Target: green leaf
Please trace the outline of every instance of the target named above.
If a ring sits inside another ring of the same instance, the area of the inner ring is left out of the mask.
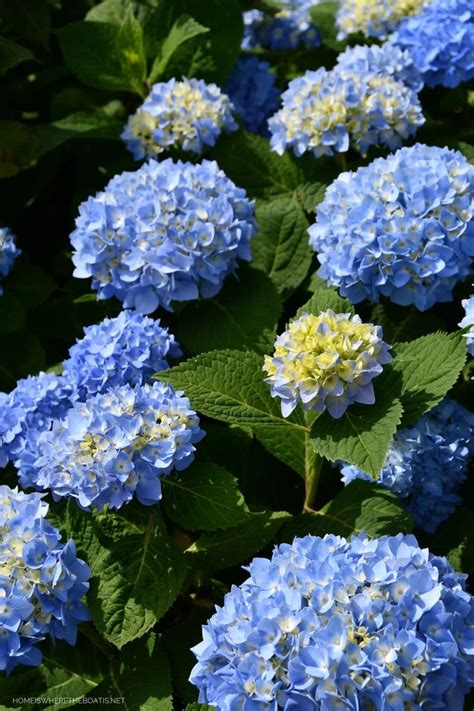
[[[8,676],[2,675],[0,687],[0,709],[12,710],[31,711],[40,708],[44,711],[57,711],[71,706],[71,702],[66,701],[55,703],[45,703],[41,705],[13,703],[14,699],[43,697],[52,699],[70,697],[79,699],[98,686],[107,672],[106,658],[79,633],[76,646],[71,646],[60,640],[53,644],[47,641],[41,643],[40,647],[43,653],[43,661],[40,667],[34,668],[19,666]]]
[[[326,412],[316,419],[311,432],[312,445],[317,453],[332,461],[343,461],[354,465],[373,476],[378,475],[382,468],[390,443],[400,422],[403,409],[399,400],[384,393],[385,398],[379,388],[376,387],[376,402],[372,405],[365,405],[359,404],[351,405],[340,419],[335,420]]]
[[[431,312],[424,313],[420,319],[420,313],[415,309],[404,310],[401,314],[399,306],[387,301],[373,306],[369,320],[372,323],[379,325],[383,328],[383,339],[388,343],[394,343],[404,341],[409,341],[427,334],[440,330],[443,326],[443,320]]]
[[[185,707],[185,711],[212,711],[211,707],[210,707],[205,704],[200,704],[196,702],[189,704]]]
[[[97,629],[111,642],[121,649],[127,643],[145,634],[166,612],[179,593],[185,576],[185,563],[182,555],[172,540],[168,539],[163,531],[157,530],[152,515],[144,535],[127,535],[104,551],[95,562],[93,569],[94,576],[88,598],[89,607]]]
[[[229,136],[222,136],[217,146],[212,152],[212,156],[227,175],[233,179],[237,185],[246,189],[251,196],[260,197],[270,197],[284,193],[293,194],[298,187],[305,182],[305,177],[299,163],[288,153],[281,156],[270,150],[269,141],[259,136],[241,130]]]
[[[42,155],[58,146],[67,138],[67,134],[53,127],[27,124],[15,121],[0,121],[0,178],[9,178],[24,170],[34,166]]]
[[[124,119],[111,115],[103,110],[88,112],[75,112],[56,121],[51,125],[55,127],[69,133],[69,138],[101,138],[114,139],[118,140],[124,124]]]
[[[209,32],[209,28],[202,25],[188,15],[182,14],[174,23],[168,35],[164,41],[153,64],[149,78],[150,82],[154,82],[162,76],[166,69],[170,60],[179,47],[189,40],[199,35]]]
[[[244,426],[271,425],[280,429],[294,427],[306,431],[302,415],[297,413],[286,419],[282,416],[278,402],[271,397],[268,386],[264,383],[262,370],[263,360],[257,353],[228,350],[222,350],[200,355],[168,370],[160,372],[155,376],[160,380],[171,383],[176,389],[184,390],[191,401],[193,407],[203,414],[228,423]]]
[[[8,291],[15,295],[22,304],[28,308],[35,307],[45,302],[52,293],[56,290],[57,286],[54,280],[47,272],[36,266],[29,264],[22,263],[15,266],[8,278]]]
[[[470,163],[474,163],[474,146],[471,145],[465,142],[460,142],[458,145],[459,150],[464,154]]]
[[[1,295],[0,300],[0,334],[3,335],[17,332],[23,329],[26,324],[26,315],[25,310],[21,302],[13,295],[7,292]]]
[[[120,59],[121,66],[123,73],[128,78],[128,86],[137,93],[142,96],[146,95],[145,83],[147,71],[147,65],[144,44],[143,32],[140,24],[129,7],[126,13],[117,35],[116,44]]]
[[[177,338],[192,352],[197,353],[222,348],[246,349],[261,345],[265,351],[268,339],[263,336],[266,330],[273,334],[281,311],[281,300],[271,280],[261,271],[245,266],[240,266],[237,278],[229,278],[220,293],[215,297],[191,303],[180,312],[177,327]]]
[[[460,506],[450,517],[439,526],[435,534],[430,536],[428,543],[432,552],[438,555],[446,556],[451,564],[457,571],[472,574],[474,571],[474,513],[468,509]]]
[[[146,70],[142,31],[138,22],[129,11],[119,26],[110,22],[86,21],[70,23],[58,31],[59,41],[68,68],[85,84],[100,89],[113,91],[126,90],[142,94]]]
[[[296,536],[304,536],[308,534],[323,536],[328,533],[348,537],[363,532],[370,536],[394,535],[400,532],[410,532],[413,528],[412,516],[403,509],[396,495],[371,482],[361,480],[357,480],[352,482],[339,493],[319,511],[312,513],[306,513],[296,517],[286,524],[281,533],[286,541],[290,541]]]
[[[251,519],[243,525],[215,533],[205,533],[184,552],[190,564],[195,568],[201,568],[209,571],[218,570],[236,565],[245,561],[270,543],[283,523],[290,518],[290,514],[283,512],[264,512],[253,515]]]
[[[316,207],[324,198],[327,188],[327,184],[319,182],[315,183],[308,183],[298,186],[295,192],[295,196],[297,200],[302,206],[305,212],[310,214],[314,213]]]
[[[32,60],[36,60],[32,52],[26,48],[4,37],[0,37],[0,75],[5,74],[10,69],[25,61]]]
[[[177,16],[181,14],[189,15],[198,23],[205,28],[209,28],[209,32],[194,38],[180,47],[174,55],[168,67],[167,76],[196,76],[209,81],[214,81],[221,85],[225,82],[240,54],[240,48],[243,32],[242,12],[238,0],[176,0],[168,0],[165,4],[170,5]]]
[[[256,218],[258,226],[258,232],[252,243],[252,249],[254,254],[253,265],[266,272],[273,281],[280,292],[286,294],[297,288],[305,279],[311,266],[313,253],[309,245],[307,231],[309,224],[304,212],[293,193],[279,196],[269,201],[258,201],[256,208]]]
[[[311,298],[302,306],[297,310],[296,317],[300,316],[306,312],[317,316],[322,312],[330,309],[337,313],[346,313],[355,314],[354,307],[348,299],[341,297],[335,288],[327,286],[324,282],[317,277],[313,277],[311,282],[314,292]]]
[[[150,633],[147,637],[134,641],[123,650],[120,656],[110,662],[111,669],[110,673],[99,686],[86,696],[87,699],[113,698],[122,697],[120,707],[130,711],[173,711],[172,690],[170,665],[162,643],[154,633]]]
[[[309,435],[309,431],[294,427],[289,427],[284,430],[284,434],[282,434],[282,430],[271,425],[254,425],[252,429],[256,437],[267,450],[270,453],[303,477],[305,473],[305,449]]]
[[[174,522],[191,531],[199,530],[213,531],[239,525],[249,518],[250,514],[243,497],[237,487],[237,482],[229,472],[223,468],[214,464],[203,463],[194,465],[183,473],[176,472],[162,480],[163,492],[163,498],[162,505],[167,516]]]
[[[320,31],[322,36],[323,42],[326,46],[339,52],[344,49],[345,43],[337,40],[336,14],[339,4],[335,1],[323,1],[311,7],[310,12],[312,21]]]
[[[385,387],[392,392],[398,391],[404,408],[403,425],[413,423],[442,400],[445,395],[455,383],[465,363],[467,354],[466,341],[460,332],[451,334],[438,332],[404,343],[395,344],[393,348],[394,359],[391,367],[381,376]]]

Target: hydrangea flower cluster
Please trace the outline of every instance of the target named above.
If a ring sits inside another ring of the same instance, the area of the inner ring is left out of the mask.
[[[167,82],[155,84],[141,107],[130,118],[122,134],[122,138],[137,161],[146,157],[155,158],[164,151],[171,148],[201,154],[205,146],[213,146],[222,131],[234,131],[238,127],[232,115],[233,107],[228,97],[214,84],[207,84],[202,80],[185,78],[181,82],[173,78]]]
[[[183,470],[193,461],[196,443],[205,435],[199,427],[199,419],[182,393],[163,383],[156,382],[152,385],[124,386],[110,389],[107,393],[94,396],[83,403],[76,403],[62,420],[54,422],[51,430],[41,433],[36,439],[36,447],[25,451],[20,462],[20,481],[22,485],[51,490],[54,499],[73,498],[83,509],[93,506],[100,510],[106,504],[118,509],[135,495],[142,505],[152,505],[161,499],[160,477],[170,474],[172,469]]]
[[[459,324],[460,328],[469,328],[469,331],[464,335],[466,335],[468,350],[471,355],[474,355],[474,295],[467,299],[463,300],[462,304],[465,310],[465,316]]]
[[[43,501],[40,493],[25,494],[7,486],[0,486],[0,614],[0,670],[9,672],[19,664],[37,666],[42,662],[42,654],[36,645],[48,635],[53,639],[63,639],[72,645],[76,642],[77,624],[90,618],[85,606],[81,601],[89,587],[90,570],[86,564],[76,556],[76,549],[72,540],[62,544],[59,531],[45,519],[49,506]]]
[[[253,202],[247,200],[245,190],[236,187],[215,162],[205,161],[195,165],[169,159],[162,162],[150,161],[135,172],[125,172],[113,178],[104,191],[82,203],[71,241],[74,248],[73,261],[76,267],[74,275],[80,278],[92,277],[92,287],[98,290],[98,299],[105,299],[114,296],[121,300],[126,308],[134,308],[143,313],[152,313],[159,305],[169,309],[171,300],[181,301],[214,295],[219,291],[226,276],[236,268],[238,259],[250,260],[249,242],[256,230],[253,214]]]
[[[432,86],[442,85],[446,87],[454,87],[474,77],[474,7],[471,0],[431,0],[423,12],[415,17],[404,20],[389,40],[402,49],[409,50],[427,85]]]
[[[21,250],[16,247],[16,241],[14,236],[8,228],[0,228],[0,275],[3,277],[7,276],[10,271],[14,261],[21,252]],[[0,280],[0,295],[4,292]]]
[[[372,380],[382,372],[382,366],[390,362],[389,346],[382,340],[382,328],[371,324],[364,324],[357,315],[345,314],[336,314],[329,309],[317,316],[305,313],[290,323],[288,329],[276,339],[274,357],[266,356],[264,368],[268,376],[265,380],[271,387],[272,397],[280,397],[283,417],[288,417],[300,401],[304,410],[327,411],[334,418],[340,418],[352,403],[374,404],[375,400]]]
[[[244,127],[248,131],[266,136],[268,133],[267,120],[274,113],[278,106],[280,93],[275,84],[275,76],[269,69],[269,63],[260,61],[256,57],[251,56],[241,58],[237,63],[226,87],[227,92],[237,112],[241,116]]]
[[[150,380],[154,373],[169,368],[167,357],[177,358],[182,354],[173,335],[156,321],[139,313],[125,310],[114,318],[106,318],[101,323],[84,328],[84,337],[69,349],[69,358],[64,363],[63,377],[69,382],[73,383],[79,400],[84,401],[87,397],[104,392],[110,388],[126,384],[139,385]]]
[[[366,36],[383,38],[393,31],[404,18],[421,12],[424,7],[430,0],[340,0],[339,8],[336,17],[336,23],[339,30],[338,38],[343,39],[351,34],[361,33]]]
[[[250,577],[239,587],[233,587],[203,630],[203,641],[192,649],[198,661],[189,678],[199,689],[199,702],[213,705],[222,711],[237,709],[299,711],[344,709],[356,711],[360,709],[391,710],[430,708],[462,711],[464,696],[474,684],[473,599],[465,589],[465,576],[454,571],[445,558],[432,557],[428,550],[420,548],[414,536],[402,534],[371,539],[362,534],[349,541],[337,536],[295,538],[292,544],[282,544],[274,550],[271,560],[256,557],[249,566]]]
[[[320,45],[321,39],[319,31],[312,23],[309,10],[315,4],[314,0],[280,0],[281,9],[274,14],[267,13],[261,10],[251,10],[244,12],[244,35],[242,45],[242,49],[251,49],[259,47],[274,50],[287,50],[301,47],[311,49]]]
[[[458,491],[465,479],[470,458],[474,453],[474,415],[455,401],[446,399],[429,413],[421,418],[415,426],[398,431],[395,435],[382,470],[378,478],[379,483],[399,496],[407,509],[411,512],[418,527],[430,533],[434,533],[440,523],[444,521],[462,501]],[[345,465],[341,471],[345,485],[355,479],[364,479],[371,480],[371,477],[353,465]]]
[[[48,429],[54,419],[62,417],[71,406],[75,396],[74,386],[66,379],[53,373],[42,373],[19,380],[15,389],[8,394],[0,393],[0,467],[5,467],[10,460],[14,461],[20,457],[28,442],[32,431],[36,432]]]
[[[413,304],[423,312],[437,302],[451,300],[453,286],[469,274],[474,248],[474,168],[459,151],[418,144],[412,147],[403,148],[387,158],[380,158],[354,172],[343,173],[329,186],[324,199],[317,209],[317,222],[309,230],[311,245],[318,255],[321,266],[318,274],[356,303],[366,298],[377,302],[382,294],[401,306]]]
[[[308,71],[302,76],[291,81],[288,88],[282,95],[283,107],[268,121],[271,134],[270,147],[281,155],[290,147],[298,157],[309,151],[316,157],[347,151],[350,143],[364,155],[371,145],[383,144],[393,149],[401,145],[403,140],[414,134],[424,120],[420,103],[416,94],[413,90],[388,74],[375,71],[367,73],[364,69],[361,73],[348,65],[344,64],[330,71],[320,67],[317,71]]]
[[[358,45],[348,48],[338,55],[336,66],[346,71],[348,75],[352,74],[362,76],[374,73],[382,75],[388,75],[394,80],[404,84],[417,92],[423,88],[423,80],[410,52],[387,42],[381,45]]]

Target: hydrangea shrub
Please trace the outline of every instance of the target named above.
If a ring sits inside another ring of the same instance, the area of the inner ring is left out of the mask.
[[[0,288],[0,708],[7,710],[93,705],[162,711],[430,711],[474,709],[474,618],[471,592],[474,569],[473,424],[474,141],[472,136],[473,10],[468,0],[192,0],[61,2],[3,2],[0,32],[0,221]]]

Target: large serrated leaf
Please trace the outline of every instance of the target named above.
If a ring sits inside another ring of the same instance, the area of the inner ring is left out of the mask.
[[[370,536],[394,535],[400,532],[410,532],[413,527],[412,517],[402,507],[396,495],[371,482],[359,480],[351,483],[334,498],[320,510],[313,513],[306,513],[296,517],[283,527],[282,534],[285,540],[290,541],[296,536],[303,536],[309,534],[320,536],[327,534],[341,535],[347,537],[363,532]]]
[[[290,518],[290,514],[283,512],[262,512],[253,515],[251,519],[243,525],[217,533],[205,533],[185,551],[189,563],[194,567],[202,567],[207,570],[218,570],[233,566],[243,562],[265,547],[271,542],[279,528]]]
[[[177,325],[177,337],[191,352],[198,353],[226,348],[248,349],[260,347],[263,351],[268,342],[265,332],[273,334],[281,311],[281,300],[275,286],[266,274],[258,269],[242,266],[239,270],[236,278],[230,277],[219,294],[214,298],[190,303],[180,313]]]
[[[400,422],[403,409],[399,400],[394,397],[383,397],[379,387],[376,393],[376,402],[372,405],[351,405],[340,419],[335,420],[326,412],[316,420],[311,432],[311,441],[316,452],[333,462],[339,460],[353,464],[373,476],[380,473],[392,438]]]
[[[287,293],[297,288],[305,279],[310,268],[313,257],[313,253],[309,245],[307,231],[309,224],[303,209],[295,195],[290,194],[280,196],[268,201],[257,201],[256,216],[258,227],[258,233],[252,243],[254,258],[253,264],[268,274],[280,292]]]
[[[461,333],[447,334],[441,332],[428,335],[406,343],[395,344],[393,348],[394,359],[391,366],[382,377],[383,387],[392,392],[398,392],[404,408],[403,425],[413,423],[442,400],[445,395],[455,383],[465,363],[467,353],[465,340]]]
[[[131,535],[125,536],[105,550],[94,565],[94,576],[88,597],[89,607],[96,626],[105,638],[120,648],[129,642],[145,634],[166,612],[179,593],[185,576],[186,568],[184,557],[174,543],[163,532],[155,530],[153,515],[144,535]]]
[[[244,426],[270,425],[283,428],[294,427],[306,431],[302,414],[296,413],[286,419],[282,416],[278,402],[270,396],[269,390],[263,379],[262,367],[263,363],[262,357],[253,352],[221,350],[200,355],[168,370],[160,372],[154,377],[171,384],[177,389],[182,389],[190,399],[193,407],[203,414],[228,423]]]
[[[0,685],[0,710],[5,711],[31,711],[40,708],[44,711],[59,711],[72,705],[68,698],[79,699],[93,690],[101,683],[108,671],[106,660],[103,654],[79,633],[76,645],[71,646],[60,640],[53,644],[47,641],[41,643],[40,648],[43,653],[43,660],[40,667],[32,668],[19,665],[9,677],[2,674]],[[26,699],[41,698],[45,698],[45,703],[41,704],[28,703]]]
[[[171,28],[169,33],[160,47],[158,55],[153,63],[149,78],[149,82],[155,82],[165,71],[174,54],[182,44],[199,35],[209,32],[209,28],[202,25],[188,15],[184,14],[178,17]]]
[[[230,177],[241,187],[245,188],[251,196],[262,197],[270,197],[277,194],[288,193],[292,194],[305,180],[303,173],[297,162],[288,154],[280,156],[271,151],[267,140],[257,135],[247,133],[242,130],[230,136],[221,138],[216,148],[212,152],[212,156],[226,173]]]
[[[122,652],[119,658],[110,661],[110,672],[101,684],[86,696],[88,706],[93,706],[95,698],[100,703],[99,699],[122,697],[121,707],[128,711],[173,711],[173,695],[170,666],[162,641],[159,641],[153,632],[149,635],[128,645]]]
[[[317,316],[322,312],[330,309],[337,313],[344,313],[355,314],[354,307],[348,299],[340,296],[337,290],[333,287],[327,286],[323,280],[316,276],[311,279],[311,288],[314,292],[311,298],[302,306],[298,310],[296,314],[297,317],[306,312]]]
[[[183,472],[176,472],[170,476],[163,479],[163,498],[162,505],[168,518],[186,529],[195,530],[213,531],[239,525],[251,517],[242,495],[238,489],[236,480],[227,470],[214,464],[200,463]]]

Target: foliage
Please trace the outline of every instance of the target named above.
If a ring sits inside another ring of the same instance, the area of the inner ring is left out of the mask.
[[[92,620],[79,624],[77,644],[39,642],[44,660],[40,667],[17,666],[8,677],[0,671],[0,709],[73,709],[104,697],[121,697],[123,708],[150,711],[207,711],[187,679],[195,660],[189,650],[201,640],[201,628],[228,591],[246,578],[242,569],[255,556],[270,557],[273,546],[305,535],[378,536],[414,533],[435,555],[445,555],[456,570],[474,574],[474,516],[472,476],[468,474],[460,493],[464,504],[432,534],[418,529],[396,495],[376,483],[395,433],[411,426],[448,396],[469,407],[472,397],[472,364],[460,323],[465,315],[462,304],[472,293],[472,277],[453,278],[453,301],[437,303],[422,314],[413,306],[398,305],[382,294],[378,303],[352,301],[322,279],[317,254],[310,247],[308,234],[320,205],[326,210],[328,186],[345,170],[357,171],[390,151],[373,145],[364,156],[350,150],[337,156],[277,155],[266,136],[250,132],[243,116],[234,115],[240,129],[222,135],[199,156],[174,149],[163,157],[191,164],[190,175],[201,158],[216,162],[236,191],[244,190],[249,222],[255,216],[256,232],[248,241],[253,256],[248,265],[233,260],[217,293],[177,303],[171,296],[146,319],[118,317],[124,306],[116,297],[99,300],[88,279],[74,279],[70,239],[80,204],[100,193],[115,176],[140,168],[120,138],[129,117],[143,104],[154,84],[184,77],[216,83],[223,93],[241,55],[244,10],[257,9],[272,16],[281,8],[272,0],[78,0],[0,0],[0,228],[9,227],[21,252],[0,282],[0,390],[14,394],[7,400],[0,394],[0,462],[10,459],[2,484],[17,486],[14,444],[36,441],[54,417],[48,397],[39,408],[31,380],[15,389],[19,380],[46,371],[35,383],[62,383],[78,409],[97,388],[108,403],[107,389],[142,375],[158,389],[172,386],[197,414],[206,437],[196,444],[196,459],[186,470],[174,470],[161,477],[162,500],[147,507],[135,499],[119,508],[83,509],[74,502],[46,492],[49,522],[77,546],[77,556],[91,567],[90,589],[85,599]],[[362,323],[380,326],[393,359],[374,380],[375,404],[351,404],[339,419],[299,406],[286,418],[264,379],[264,354],[273,355],[275,338],[305,312],[317,317],[326,310],[360,316]],[[309,69],[331,68],[358,37],[338,38],[334,2],[318,2],[310,9],[321,46],[300,44],[291,49],[259,48],[250,53],[267,64],[278,93]],[[418,95],[426,122],[416,135],[420,143],[460,150],[468,163],[474,163],[474,134],[469,120],[473,90],[467,82],[454,88],[423,89]],[[339,477],[340,462],[359,468],[372,480],[355,480],[344,488]],[[339,230],[337,194],[327,214]],[[136,210],[141,229],[149,199]],[[147,324],[146,337],[132,326],[132,319]],[[23,696],[44,698],[41,705],[17,701]],[[29,416],[11,420],[17,407]],[[369,61],[362,50],[359,62]]]

